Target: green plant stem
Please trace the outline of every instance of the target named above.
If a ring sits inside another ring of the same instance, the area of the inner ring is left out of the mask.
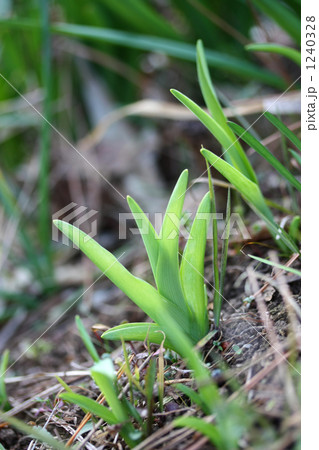
[[[51,86],[52,82],[51,51],[50,23],[49,19],[50,9],[50,0],[40,0],[41,16],[42,61],[42,81],[44,88],[44,93],[43,114],[46,119],[42,121],[41,138],[40,163],[39,186],[39,234],[45,255],[49,273],[52,271],[51,250],[51,239],[50,232],[51,228],[49,199],[49,170],[50,154],[51,132],[50,121],[51,123]]]

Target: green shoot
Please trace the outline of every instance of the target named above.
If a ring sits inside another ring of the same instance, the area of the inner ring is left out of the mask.
[[[272,165],[273,168],[293,186],[298,190],[301,191],[301,186],[300,182],[296,179],[286,167],[282,165],[274,155],[263,145],[247,131],[239,125],[231,122],[229,124],[236,134],[255,150],[259,154]]]
[[[299,151],[301,151],[301,142],[299,138],[280,120],[275,116],[272,114],[268,112],[264,114],[267,119],[285,136],[296,146]]]
[[[94,346],[92,341],[83,324],[83,323],[78,315],[75,318],[76,325],[77,327],[83,342],[87,350],[94,362],[98,362],[100,358]]]
[[[263,52],[274,53],[281,55],[291,60],[297,64],[297,65],[301,66],[301,53],[297,50],[290,47],[285,46],[272,43],[256,43],[250,44],[245,46],[246,50],[251,51]]]
[[[271,212],[267,206],[264,198],[257,184],[256,184],[247,178],[240,172],[232,166],[213,153],[203,148],[201,152],[210,165],[212,165],[239,191],[244,199],[261,218],[265,221],[273,236],[277,239],[278,243],[284,250],[286,246],[293,252],[298,252],[298,249],[295,244],[284,230],[280,229],[275,222]]]
[[[183,171],[171,196],[164,219],[159,239],[156,239],[155,231],[150,227],[151,232],[146,239],[144,234],[144,242],[148,253],[155,278],[157,289],[144,281],[130,274],[114,256],[92,239],[88,239],[85,233],[62,221],[55,221],[56,226],[65,234],[130,298],[153,320],[155,324],[125,324],[105,332],[102,337],[106,339],[145,340],[160,344],[162,337],[157,331],[162,330],[167,338],[167,346],[174,347],[170,334],[166,332],[166,316],[170,315],[181,327],[194,344],[208,332],[207,307],[203,278],[207,228],[207,221],[200,216],[210,213],[210,204],[208,195],[205,196],[200,204],[191,229],[191,235],[185,248],[180,267],[178,242],[179,234],[179,225],[187,183],[187,171]],[[137,204],[130,199],[129,204],[132,208],[135,216],[140,209]],[[142,219],[136,223],[140,228],[146,217],[143,213]]]
[[[272,261],[249,254],[248,255],[249,257],[258,261],[265,264],[281,269],[299,276],[301,276],[301,271],[298,270]]]

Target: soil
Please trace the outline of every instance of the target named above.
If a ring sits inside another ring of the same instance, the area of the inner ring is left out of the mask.
[[[63,372],[82,370],[90,367],[91,363],[75,326],[74,317],[76,311],[88,310],[88,305],[83,301],[69,310],[28,350],[26,345],[35,341],[52,321],[63,313],[70,288],[56,294],[38,306],[37,311],[31,311],[9,341],[12,361],[25,351],[24,356],[11,367],[7,375],[12,381],[7,387],[10,402],[13,408],[18,411],[17,417],[32,425],[36,424],[42,426],[48,421],[47,430],[65,440],[70,437],[70,430],[74,430],[80,423],[84,415],[80,409],[57,400],[56,396],[61,389],[54,376],[46,377],[42,373],[58,373],[69,384],[80,384],[95,399],[99,392],[87,376],[62,376]],[[229,259],[225,289],[225,298],[220,329],[204,349],[205,360],[209,365],[213,377],[223,391],[233,392],[232,381],[245,388],[257,375],[274,362],[277,356],[270,343],[268,330],[260,315],[255,301],[247,302],[247,290],[249,285],[243,263],[243,254],[237,253]],[[95,295],[90,299],[89,312],[83,320],[88,330],[95,324],[116,325],[123,320],[136,321],[144,320],[146,316],[106,280],[102,280],[95,285]],[[277,422],[275,428],[280,436],[280,429],[287,416],[287,398],[280,364],[264,376],[247,391],[249,400],[259,412]],[[278,341],[287,349],[290,324],[284,301],[276,289],[268,288],[263,295],[270,319],[274,325]],[[153,431],[163,429],[177,415],[185,411],[185,402],[171,386],[166,386],[165,396],[169,398],[163,414],[156,413]],[[6,449],[28,449],[31,439],[3,424],[0,429],[0,441]],[[300,305],[300,279],[286,274],[287,284],[296,303]],[[116,434],[115,430],[108,435],[109,445],[97,433],[90,442],[98,448],[120,448],[120,440],[117,446],[110,444]],[[134,361],[139,365],[146,359],[147,353],[142,343],[133,343],[131,349],[136,355]],[[185,381],[190,375],[181,361],[176,361],[177,371],[171,370],[171,379],[179,378]],[[175,448],[189,448],[196,440],[196,433],[191,433],[185,441],[181,440]],[[105,347],[92,332],[93,339],[100,354],[105,353]],[[113,342],[107,351],[113,352],[114,361],[121,352]],[[207,264],[206,273],[208,280],[212,279],[211,268]],[[298,360],[298,348],[294,352],[294,361]],[[164,448],[174,448],[168,440]],[[18,375],[23,378],[17,382],[13,381]],[[202,448],[213,448],[203,442]],[[271,274],[270,268],[266,266],[265,273]],[[149,268],[144,275],[149,278]],[[209,298],[213,297],[210,289]]]

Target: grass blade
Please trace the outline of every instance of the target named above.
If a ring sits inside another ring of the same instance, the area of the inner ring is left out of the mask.
[[[255,211],[267,224],[272,234],[278,241],[283,250],[287,250],[287,247],[294,252],[300,253],[295,244],[285,231],[279,228],[274,221],[272,214],[266,204],[263,196],[258,186],[225,161],[211,152],[203,148],[201,152],[211,165],[215,167],[241,194],[248,203]],[[279,234],[279,240],[275,237]]]
[[[204,288],[204,263],[207,234],[207,229],[210,210],[210,198],[208,192],[202,200],[199,206],[191,228],[190,235],[184,250],[181,262],[180,273],[184,294],[200,330],[202,336],[206,334],[208,330],[207,306]]]
[[[156,272],[156,281],[158,289],[161,295],[173,302],[183,310],[186,307],[184,295],[180,281],[179,264],[179,227],[187,185],[188,177],[188,170],[182,172],[177,182],[169,201],[164,218],[161,230],[158,260]]]
[[[264,115],[281,133],[285,136],[297,147],[300,152],[301,149],[301,142],[299,138],[281,121],[275,116],[272,114],[268,112],[267,111]]]
[[[197,40],[197,70],[198,78],[201,90],[203,96],[208,109],[213,118],[220,124],[227,125],[227,120],[225,116],[216,94],[209,72],[205,56],[203,44],[201,40]]]
[[[75,404],[82,408],[85,412],[89,412],[94,415],[102,419],[109,424],[115,424],[119,423],[113,413],[106,407],[98,403],[92,399],[79,394],[71,393],[63,393],[58,396],[63,400]]]
[[[293,186],[298,190],[301,191],[301,186],[300,182],[296,179],[286,167],[282,165],[276,157],[264,146],[255,138],[247,131],[239,125],[229,121],[231,127],[238,136],[242,139],[267,161],[271,164],[273,168]]]
[[[231,161],[232,165],[244,174],[249,179],[257,183],[257,180],[254,172],[240,144],[235,137],[236,136],[230,137],[229,132],[226,132],[223,126],[218,123],[215,119],[210,116],[198,106],[198,105],[183,94],[176,90],[172,89],[171,91],[173,95],[191,111],[213,135],[219,142],[224,149],[227,150],[227,154]]]
[[[248,202],[254,205],[262,214],[266,216],[273,221],[273,217],[269,209],[266,205],[264,198],[257,184],[253,182],[244,175],[238,170],[222,159],[213,153],[206,149],[202,149],[201,152],[210,165],[211,165],[216,169],[246,198]]]
[[[108,357],[95,364],[91,369],[91,373],[92,377],[100,389],[105,398],[106,401],[110,407],[113,414],[115,418],[118,423],[125,422],[128,418],[125,409],[118,398],[117,388],[115,383],[116,379],[116,376],[113,364],[111,358]]]
[[[136,223],[138,227],[146,249],[149,259],[154,277],[156,281],[156,272],[159,250],[159,238],[157,234],[152,225],[145,214],[135,200],[128,195],[127,200],[128,204],[134,216]]]
[[[296,63],[297,65],[301,66],[301,52],[293,48],[281,45],[279,45],[275,43],[253,43],[255,44],[250,44],[245,46],[245,49],[249,51],[259,51],[263,52],[274,53],[282,55]]]
[[[286,266],[272,261],[249,254],[248,255],[249,257],[256,260],[260,262],[286,271],[294,274],[297,275],[301,276],[301,271]]]
[[[82,340],[87,350],[94,362],[98,362],[100,359],[98,354],[91,339],[84,326],[82,321],[79,316],[80,315],[76,315],[75,319],[76,325],[80,334]]]
[[[153,36],[145,35],[144,36],[134,33],[119,30],[94,27],[84,25],[57,23],[51,27],[52,32],[64,35],[97,40],[137,49],[154,52],[160,52],[164,54],[185,60],[195,62],[196,60],[196,50],[194,46],[190,44]],[[277,76],[248,62],[230,55],[225,56],[224,54],[211,50],[206,50],[206,56],[208,64],[223,71],[247,78],[253,78],[264,82],[280,89],[285,87],[285,83]],[[12,26],[24,26],[28,26],[28,21],[11,21]],[[7,20],[8,23],[0,22],[1,26],[10,26]]]
[[[137,444],[136,440],[132,438],[134,431],[132,424],[128,421],[129,419],[124,402],[119,401],[116,383],[116,376],[113,364],[111,358],[107,357],[94,365],[91,369],[91,373],[92,377],[100,389],[104,396],[106,401],[110,407],[113,414],[118,422],[123,424],[120,433],[131,449]]]

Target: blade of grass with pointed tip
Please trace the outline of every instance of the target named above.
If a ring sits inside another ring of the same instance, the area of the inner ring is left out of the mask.
[[[119,423],[119,422],[112,412],[106,407],[98,403],[92,399],[83,395],[68,392],[66,393],[59,394],[59,398],[63,400],[77,405],[81,408],[86,412],[89,412],[94,415],[102,419],[109,424],[113,425]]]
[[[160,234],[158,262],[156,272],[156,281],[159,293],[178,306],[187,313],[188,306],[185,300],[180,280],[179,265],[179,227],[187,185],[188,177],[188,170],[182,172],[177,182],[169,201],[164,218]]]
[[[301,191],[301,186],[300,182],[296,179],[286,167],[282,165],[276,157],[262,144],[247,131],[239,125],[229,121],[229,124],[236,134],[255,150],[259,154],[267,161],[271,164],[273,168],[293,186],[298,190]]]
[[[165,321],[165,316],[168,314],[180,322],[186,333],[191,331],[189,319],[182,309],[177,308],[175,304],[165,298],[153,287],[145,281],[134,276],[109,252],[98,244],[96,241],[88,236],[82,231],[65,222],[58,220],[54,220],[55,226],[71,240],[77,247],[81,249],[102,272],[148,315],[152,320],[160,325]]]
[[[268,121],[269,121],[284,135],[299,149],[297,150],[301,150],[301,142],[299,138],[280,120],[275,116],[272,114],[268,112],[264,114]]]
[[[160,345],[163,340],[163,334],[158,332],[162,330],[157,324],[153,323],[126,323],[114,327],[104,332],[101,337],[107,340],[119,340],[123,339],[126,341],[143,341],[148,340],[153,343]],[[170,344],[166,338],[164,344],[166,348],[173,348]]]
[[[251,165],[240,143],[227,123],[227,119],[224,113],[217,96],[211,79],[206,60],[203,45],[201,39],[197,43],[197,72],[202,94],[212,117],[223,129],[230,139],[247,169],[247,175],[250,174],[249,178],[253,181],[257,182],[257,178]],[[225,153],[226,161],[229,150]],[[230,149],[230,155],[234,152]]]
[[[57,375],[55,375],[55,377],[57,380],[65,390],[67,392],[73,394],[73,391],[72,390],[62,378]]]
[[[245,49],[249,51],[256,51],[280,54],[291,60],[300,66],[301,66],[301,52],[293,48],[281,45],[274,43],[255,43],[251,44],[245,46]]]
[[[271,220],[273,220],[273,217],[269,209],[266,205],[262,194],[257,184],[250,180],[238,170],[212,152],[206,149],[201,149],[201,152],[211,165],[221,173],[229,182],[233,184],[236,189],[252,204],[266,216]]]
[[[184,294],[190,308],[193,313],[201,334],[199,338],[206,334],[208,330],[208,322],[207,307],[204,286],[204,264],[207,235],[207,230],[210,213],[210,198],[208,192],[202,200],[199,206],[193,222],[188,240],[184,250],[181,262],[180,271],[181,278]]]
[[[198,39],[196,49],[197,47],[197,57],[196,62],[198,78],[201,90],[203,96],[208,109],[215,120],[220,124],[226,125],[227,120],[221,106],[216,94],[210,75],[207,64],[205,56],[204,47],[202,41]]]
[[[116,376],[114,367],[111,359],[112,358],[108,357],[94,364],[91,369],[91,373],[92,377],[96,383],[99,387],[114,416],[118,422],[125,422],[128,418],[125,409],[118,398],[118,394],[115,381],[116,381]]]
[[[249,254],[248,255],[249,257],[258,261],[265,264],[281,269],[299,276],[301,276],[301,271],[286,266],[272,261]]]
[[[281,234],[278,240],[278,244],[283,247],[282,250],[287,250],[287,247],[294,252],[300,252],[292,240],[284,230],[279,229],[278,225],[275,223],[271,212],[266,204],[263,196],[258,186],[242,174],[235,168],[210,151],[202,148],[201,152],[211,165],[215,167],[241,194],[248,203],[255,211],[267,224],[272,234],[276,238],[277,233]]]
[[[138,204],[136,203],[134,199],[128,196],[127,201],[130,208],[134,217],[144,243],[148,256],[151,266],[155,281],[156,281],[156,270],[158,258],[159,250],[159,239],[157,234],[149,220]]]
[[[80,319],[79,315],[76,315],[75,319],[76,325],[80,334],[82,340],[87,350],[94,362],[98,362],[100,359],[98,354],[89,335],[86,330],[81,319]]]
[[[171,89],[171,93],[193,113],[213,135],[219,142],[224,149],[224,154],[227,154],[231,161],[232,165],[238,169],[250,179],[256,183],[257,181],[255,174],[244,152],[235,136],[231,138],[221,125],[198,106],[198,105],[183,94],[176,90]]]

